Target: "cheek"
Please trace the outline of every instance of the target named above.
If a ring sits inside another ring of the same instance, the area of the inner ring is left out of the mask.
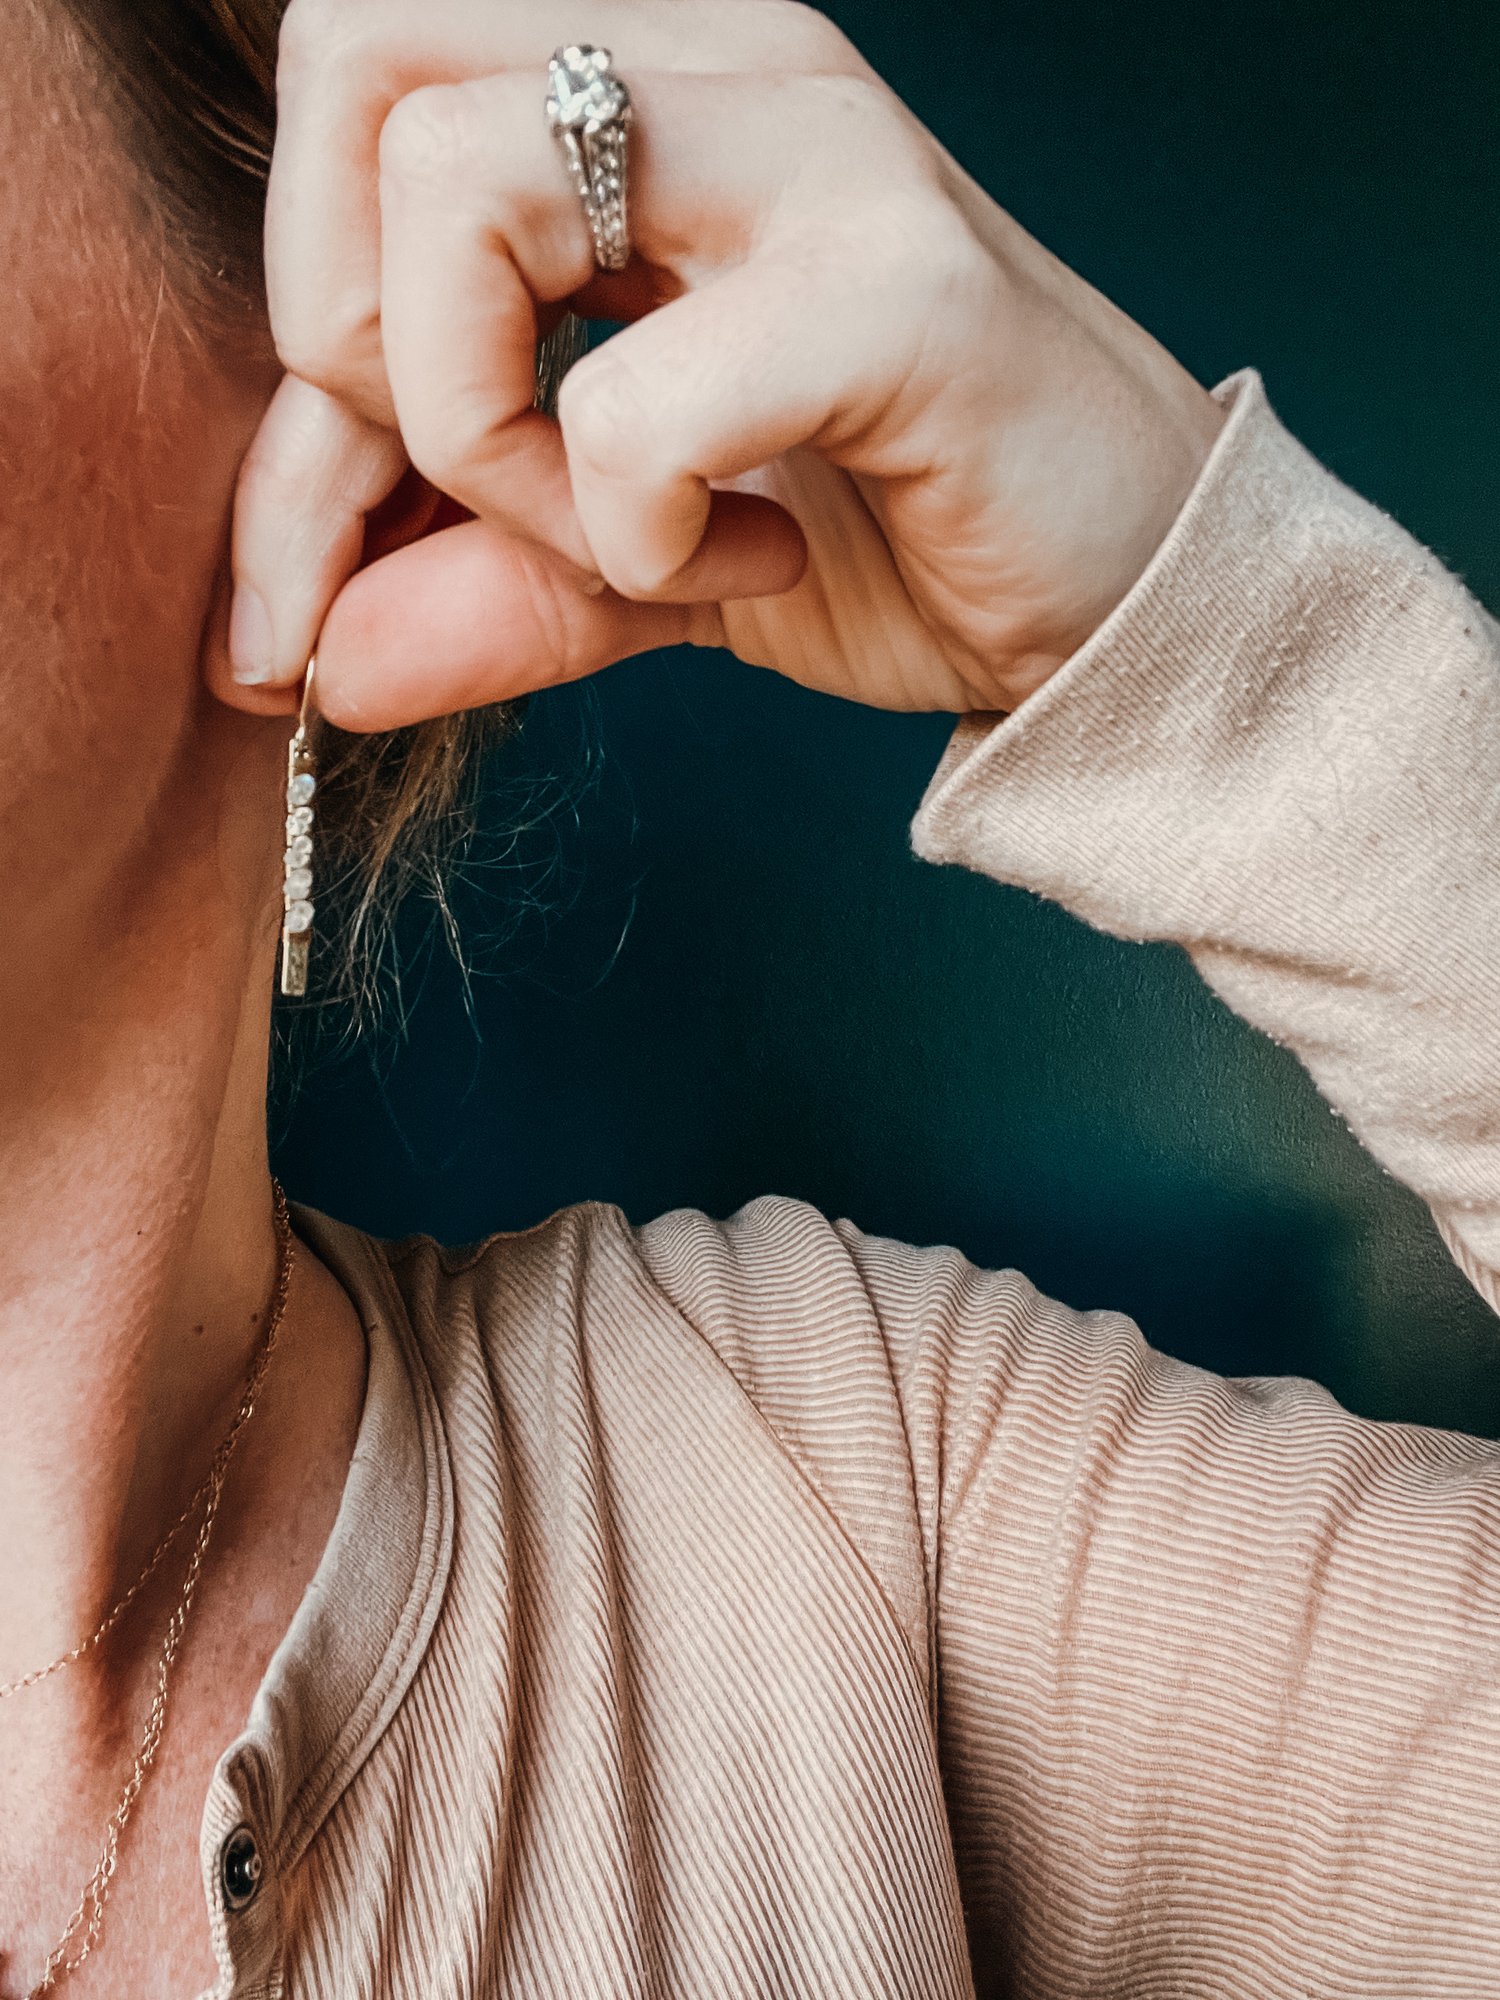
[[[238,379],[192,337],[161,288],[159,236],[99,110],[99,92],[64,84],[47,36],[27,32],[41,14],[0,0],[8,54],[0,72],[0,270],[5,278],[0,316],[0,850],[6,857],[0,899],[44,894],[44,885],[100,873],[108,850],[141,833],[204,716],[197,674],[200,635],[225,546],[235,470],[272,384],[265,366]]]
[[[135,695],[150,703],[152,681],[164,695],[181,675],[204,588],[224,540],[235,468],[255,421],[220,383],[181,354],[179,337],[160,330],[148,357],[141,356],[136,330],[86,298],[47,341],[33,341],[21,352],[0,335],[0,586],[5,616],[0,632],[0,665],[9,712],[36,707],[40,724],[48,686],[66,694],[74,724],[94,713],[118,723],[120,671],[132,660],[142,669]]]
[[[199,641],[225,555],[234,476],[270,388],[259,369],[240,380],[196,351],[168,309],[131,296],[131,274],[108,270],[110,244],[101,231],[91,257],[49,272],[34,243],[26,308],[0,323],[0,705],[0,829],[28,828],[53,851],[88,825],[99,838],[101,809],[136,822],[152,809],[152,794],[197,702]]]

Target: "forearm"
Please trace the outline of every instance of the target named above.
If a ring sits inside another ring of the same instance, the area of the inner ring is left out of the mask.
[[[913,825],[917,851],[1035,889],[1117,936],[1178,941],[1229,1005],[1296,1053],[1366,1146],[1428,1201],[1455,1255],[1488,1300],[1500,1310],[1500,771],[1500,651],[1493,622],[1448,573],[1393,522],[1343,487],[1278,426],[1253,375],[1222,385],[1235,406],[1208,467],[1149,571],[1092,640],[1008,719],[974,717],[960,725]]]

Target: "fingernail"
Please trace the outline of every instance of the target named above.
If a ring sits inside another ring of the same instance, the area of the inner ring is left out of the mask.
[[[238,683],[249,685],[263,684],[271,680],[273,664],[273,632],[266,605],[258,593],[247,586],[238,586],[234,593],[229,624],[228,643],[232,675]]]

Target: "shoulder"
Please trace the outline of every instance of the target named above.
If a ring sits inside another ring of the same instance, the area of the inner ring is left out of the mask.
[[[508,1374],[550,1365],[561,1345],[579,1345],[607,1370],[654,1366],[706,1352],[794,1450],[837,1427],[850,1447],[924,1453],[954,1389],[1072,1315],[1046,1298],[1016,1269],[984,1270],[951,1245],[917,1246],[872,1234],[794,1198],[767,1194],[722,1219],[685,1207],[636,1226],[613,1204],[585,1203],[563,1209],[534,1227],[455,1248],[421,1237],[383,1246],[424,1347],[473,1340]]]
[[[507,1338],[505,1315],[494,1310],[565,1295],[572,1309],[550,1323],[556,1332],[583,1307],[667,1311],[685,1319],[737,1373],[755,1376],[784,1348],[842,1342],[869,1328],[875,1310],[864,1273],[870,1262],[912,1270],[944,1252],[923,1251],[865,1236],[848,1222],[831,1220],[808,1202],[763,1195],[724,1219],[685,1206],[636,1226],[612,1203],[576,1203],[526,1230],[497,1233],[469,1245],[445,1245],[423,1234],[377,1246],[426,1332],[437,1330],[464,1307],[479,1308],[474,1330],[487,1342]]]
[[[833,1222],[806,1202],[764,1195],[722,1221],[690,1208],[666,1213],[633,1234],[638,1256],[663,1294],[690,1321],[746,1386],[771,1391],[780,1379],[840,1350],[857,1351],[876,1333],[872,1301],[845,1239],[850,1225]]]
[[[596,1354],[612,1353],[622,1363],[652,1347],[647,1330],[710,1353],[773,1424],[794,1418],[794,1406],[828,1379],[831,1367],[889,1380],[877,1309],[864,1276],[859,1250],[870,1240],[801,1200],[765,1195],[724,1219],[683,1207],[636,1226],[613,1204],[587,1203],[564,1208],[535,1227],[455,1248],[421,1236],[382,1246],[424,1347],[472,1337],[510,1368],[550,1347],[582,1341]]]
[[[916,1649],[926,1649],[938,1526],[941,1396],[907,1395],[915,1337],[908,1323],[934,1289],[951,1294],[967,1266],[953,1249],[921,1250],[871,1237],[799,1200],[766,1195],[722,1219],[685,1207],[638,1227],[612,1205],[586,1204],[562,1210],[532,1230],[501,1234],[466,1248],[444,1248],[424,1238],[386,1248],[420,1341],[443,1374],[463,1369],[462,1350],[479,1353],[509,1427],[557,1436],[576,1425],[584,1401],[591,1426],[604,1440],[639,1436],[642,1425],[669,1423],[686,1453],[713,1431],[723,1452],[758,1454],[764,1443],[792,1466],[860,1555]]]

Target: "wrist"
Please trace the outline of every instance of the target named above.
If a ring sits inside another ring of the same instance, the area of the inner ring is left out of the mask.
[[[1039,516],[1053,531],[1055,565],[1050,616],[1025,634],[996,677],[999,706],[1011,710],[1036,691],[1091,639],[1142,579],[1203,475],[1225,421],[1224,406],[1143,330],[1127,323],[1135,351],[1098,353],[1089,367],[1060,371],[1048,409],[1034,420],[1038,434],[1030,449],[1048,465],[1039,482]]]

